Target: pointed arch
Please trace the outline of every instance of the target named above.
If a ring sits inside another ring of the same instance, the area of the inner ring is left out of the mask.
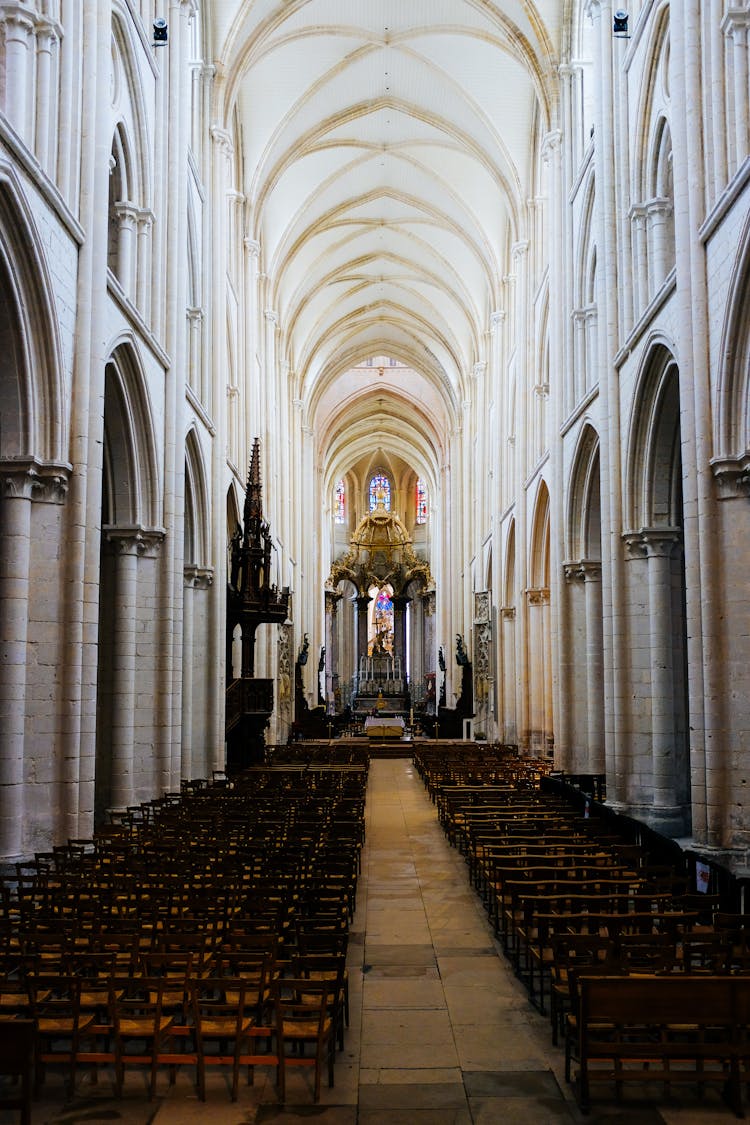
[[[161,526],[161,495],[153,415],[145,379],[136,348],[131,340],[123,340],[113,350],[105,368],[104,446],[104,464],[103,521],[113,526],[139,526],[156,529]]]
[[[550,494],[546,483],[543,479],[539,485],[535,501],[530,544],[529,569],[530,581],[532,587],[540,589],[549,589],[550,505]]]
[[[0,159],[0,325],[4,329],[2,339],[8,341],[0,371],[0,390],[5,418],[0,434],[0,457],[31,457],[43,462],[62,463],[67,445],[68,412],[64,405],[66,395],[58,320],[52,295],[53,289],[42,242],[14,170]],[[9,425],[7,411],[13,419]],[[12,359],[7,362],[12,347]]]
[[[600,497],[600,482],[599,436],[592,423],[586,422],[582,427],[574,457],[567,500],[566,535],[566,557],[572,560],[586,559],[601,560]]]
[[[722,461],[733,460],[737,462],[736,469],[741,469],[739,462],[750,458],[750,215],[743,226],[730,283],[721,343],[717,401],[714,435],[718,469]]]
[[[186,438],[185,455],[185,563],[203,567],[208,565],[209,523],[209,506],[205,467],[201,448],[195,428],[191,428]]]
[[[660,525],[680,526],[682,521],[681,504],[681,467],[678,369],[672,350],[664,340],[654,339],[647,350],[637,385],[628,444],[625,510],[628,528],[635,529]]]
[[[506,540],[504,573],[503,592],[503,602],[506,607],[511,607],[515,605],[516,597],[516,527],[515,520],[511,519]]]

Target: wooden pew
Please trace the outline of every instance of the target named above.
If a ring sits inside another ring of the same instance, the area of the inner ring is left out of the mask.
[[[577,1009],[568,1016],[566,1042],[566,1076],[570,1074],[571,1055],[576,1051],[579,1065],[574,1087],[582,1113],[590,1110],[590,1087],[593,1082],[614,1082],[619,1092],[623,1082],[718,1083],[736,1116],[743,1116],[741,1092],[742,1078],[741,1068],[750,1058],[750,1044],[746,1036],[750,999],[750,977],[679,974],[662,976],[586,976],[585,969],[578,979]]]

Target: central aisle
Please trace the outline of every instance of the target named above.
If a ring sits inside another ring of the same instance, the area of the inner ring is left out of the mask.
[[[574,1117],[549,1066],[549,1024],[529,1006],[526,994],[499,951],[481,904],[470,886],[464,858],[449,845],[439,825],[436,811],[410,761],[403,759],[375,759],[371,765],[367,804],[367,836],[357,913],[351,937],[351,974],[354,979],[361,962],[361,1030],[358,1065],[359,1125],[461,1124],[570,1122]],[[326,1091],[327,1101],[342,1103],[338,1064],[335,1091]]]

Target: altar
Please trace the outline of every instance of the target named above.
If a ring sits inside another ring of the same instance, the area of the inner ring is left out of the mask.
[[[365,721],[365,733],[369,740],[401,740],[404,736],[406,725],[403,717],[381,715],[379,716],[369,716]]]

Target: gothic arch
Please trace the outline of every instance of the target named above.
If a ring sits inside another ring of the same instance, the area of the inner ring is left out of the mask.
[[[506,607],[515,607],[516,597],[516,537],[515,520],[511,519],[506,542],[503,591],[503,602]]]
[[[0,370],[0,392],[5,417],[0,437],[0,457],[24,457],[46,462],[64,462],[67,442],[67,412],[63,405],[66,396],[62,376],[61,347],[49,273],[41,240],[13,170],[0,162],[0,333],[4,354]],[[8,412],[14,420],[8,425]]]
[[[205,469],[202,453],[194,427],[187,435],[185,451],[185,474],[186,478],[185,499],[185,563],[201,567],[208,566],[209,522],[209,508]]]
[[[599,435],[591,424],[587,421],[581,430],[573,462],[568,495],[566,527],[566,555],[570,560],[590,559],[600,560],[601,548],[601,530],[595,523],[600,515],[599,468]]]
[[[549,589],[549,557],[550,535],[550,500],[549,491],[546,483],[543,479],[539,485],[535,502],[530,545],[529,568],[530,584],[533,588],[544,589]]]
[[[633,135],[638,138],[640,150],[634,153],[633,168],[635,175],[634,186],[634,198],[644,200],[655,197],[659,193],[656,188],[664,185],[655,172],[659,165],[658,155],[664,135],[664,124],[669,129],[667,113],[669,106],[669,90],[667,76],[669,57],[669,5],[662,0],[661,10],[650,22],[649,44],[645,56],[651,63],[642,83],[641,94],[636,110],[636,129]]]
[[[104,502],[106,506],[103,516],[104,522],[111,525],[156,528],[161,526],[161,510],[158,465],[152,413],[144,375],[135,349],[130,342],[121,342],[114,348],[105,370]]]
[[[721,360],[718,376],[717,413],[715,425],[715,454],[720,459],[734,459],[747,456],[750,452],[750,216],[744,225],[730,283],[720,351]]]
[[[131,142],[131,164],[130,201],[146,207],[150,204],[152,191],[150,160],[151,147],[149,121],[136,55],[142,48],[140,44],[136,44],[131,36],[132,19],[122,0],[116,0],[112,17],[113,71],[113,106],[116,118],[124,122]],[[118,3],[122,3],[123,10],[122,14],[116,10]]]
[[[677,526],[681,524],[681,469],[678,368],[671,350],[664,341],[654,341],[646,353],[634,400],[628,446],[625,511],[628,528],[635,529],[660,525]]]

